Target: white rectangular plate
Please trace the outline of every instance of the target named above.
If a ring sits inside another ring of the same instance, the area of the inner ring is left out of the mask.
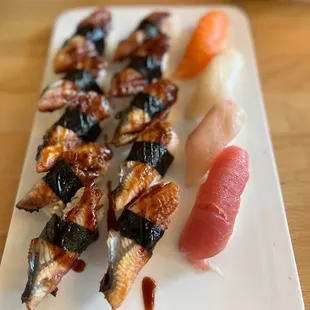
[[[155,9],[168,10],[180,19],[179,36],[175,36],[171,54],[168,72],[174,68],[183,51],[191,31],[202,14],[213,8],[219,8],[228,13],[231,23],[231,32],[227,45],[237,49],[244,55],[246,64],[246,76],[242,81],[237,97],[248,116],[248,123],[233,143],[249,151],[251,176],[242,199],[242,204],[233,235],[226,249],[210,261],[224,273],[223,278],[212,272],[200,272],[187,263],[177,249],[178,239],[185,220],[193,205],[197,188],[187,189],[183,187],[184,163],[184,143],[188,134],[193,128],[193,124],[186,122],[184,112],[187,101],[192,92],[195,81],[179,83],[181,89],[178,102],[172,110],[171,119],[181,141],[178,153],[165,179],[176,181],[180,186],[181,203],[167,232],[156,248],[153,257],[138,277],[121,309],[134,310],[143,309],[141,293],[141,281],[144,276],[152,276],[156,281],[158,286],[156,294],[156,310],[179,310],[194,309],[225,310],[229,309],[248,310],[302,310],[304,307],[279,184],[258,77],[249,23],[246,16],[237,9],[228,6],[218,7],[203,6],[205,7],[111,7],[113,18],[113,29],[107,43],[110,50],[135,27],[146,14]],[[27,253],[30,239],[39,235],[47,220],[43,213],[31,214],[18,210],[14,211],[0,271],[0,310],[16,310],[26,308],[19,300],[27,279]],[[48,295],[37,309],[55,310],[81,310],[110,309],[102,294],[98,293],[99,283],[107,268],[106,228],[104,220],[100,226],[101,238],[82,255],[87,264],[87,268],[81,275],[71,271],[60,284],[57,298]],[[44,132],[60,115],[59,111],[51,114],[36,113],[34,123],[18,192],[17,200],[21,198],[41,176],[35,173],[35,152]],[[56,22],[48,56],[44,81],[44,85],[58,79],[52,72],[52,60],[55,52],[73,31],[77,23],[91,12],[91,8],[68,10],[60,16]],[[117,181],[117,171],[120,160],[125,156],[126,148],[118,152],[107,178],[112,178],[114,187]],[[109,121],[104,124],[112,131],[113,121]]]

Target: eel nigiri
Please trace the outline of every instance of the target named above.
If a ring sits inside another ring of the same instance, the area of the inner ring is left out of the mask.
[[[221,151],[239,132],[246,121],[246,116],[242,108],[237,104],[232,101],[225,101],[213,106],[193,132],[188,136],[185,147],[186,167],[186,185],[191,186],[201,181],[210,168],[214,160]]]
[[[167,52],[170,46],[170,38],[164,34],[160,34],[155,37],[146,40],[135,52],[130,59],[130,61],[126,68],[121,72],[116,74],[112,80],[110,91],[110,95],[114,97],[124,97],[133,95],[143,90],[145,86],[161,78],[165,69],[167,60]]]
[[[81,253],[87,249],[87,247],[95,241],[97,237],[97,217],[96,212],[101,208],[100,201],[102,194],[100,190],[94,184],[90,187],[86,187],[80,200],[69,212],[65,213],[60,217],[54,214],[48,222],[39,237],[31,240],[28,256],[29,269],[28,270],[28,280],[24,291],[21,298],[22,302],[26,304],[28,310],[33,310],[42,300],[48,293],[56,294],[58,285],[62,279],[74,265]]]
[[[221,51],[228,34],[229,26],[229,19],[225,12],[219,11],[212,11],[202,16],[198,23],[198,24],[192,35],[188,44],[184,55],[173,77],[181,79],[191,78],[196,76],[202,72],[207,66],[213,57]]]
[[[114,200],[114,206],[116,210],[120,210],[144,192],[146,188],[157,182],[163,177],[173,161],[173,157],[179,144],[179,140],[170,123],[159,120],[154,120],[145,130],[141,132],[133,146],[126,161],[121,165],[120,174],[120,182],[116,189],[112,192]]]
[[[119,308],[126,297],[133,283],[141,270],[152,256],[154,248],[163,235],[170,222],[170,217],[179,204],[178,185],[174,183],[164,183],[163,181],[154,185],[147,190],[131,205],[123,211],[117,222],[116,230],[109,230],[109,236],[107,241],[109,254],[109,266],[107,272],[101,282],[100,289],[111,306],[113,310]]]
[[[249,178],[249,162],[248,153],[244,150],[235,146],[231,146],[224,149],[217,158],[211,167],[208,178],[199,188],[194,206],[187,220],[179,241],[179,250],[184,253],[189,261],[201,269],[209,270],[209,266],[205,259],[215,256],[225,248],[233,231],[236,217],[238,213],[240,205],[240,199]]]
[[[95,92],[89,92],[86,94],[81,94],[68,104],[65,112],[59,120],[49,129],[47,131],[43,138],[43,143],[38,147],[36,159],[36,166],[37,172],[41,172],[48,171],[57,161],[64,152],[77,148],[83,141],[88,142],[96,141],[101,132],[99,122],[109,117],[111,112],[109,101]],[[53,104],[51,100],[42,101],[41,108],[52,110]]]
[[[120,122],[115,131],[112,143],[119,146],[129,143],[135,140],[139,133],[145,129],[155,118],[160,119],[158,118],[164,119],[168,115],[170,107],[177,101],[178,87],[170,81],[166,79],[161,79],[145,88],[143,92],[138,93],[131,102],[130,107],[119,113]]]
[[[100,69],[107,68],[107,62],[101,57],[97,56],[97,53],[95,45],[85,37],[78,35],[76,35],[65,44],[65,46],[60,49],[56,55],[54,61],[54,69],[55,73],[62,73],[67,72],[73,69],[85,69],[96,70],[95,73]],[[95,57],[92,62],[87,59]]]
[[[167,32],[166,26],[170,17],[170,13],[166,12],[153,12],[143,19],[140,23],[135,31],[131,33],[127,39],[120,42],[118,47],[116,50],[114,57],[114,61],[121,61],[133,55],[136,50],[148,39],[157,36],[158,34]]]
[[[98,119],[103,119],[107,118],[110,113],[110,102],[106,97],[101,95],[96,92],[92,91],[86,92],[81,91],[75,83],[67,81],[64,81],[58,88],[49,89],[42,94],[39,100],[37,105],[40,112],[51,112],[64,107],[79,108],[83,113],[92,115]]]
[[[70,202],[74,195],[83,187],[90,183],[102,173],[106,172],[109,166],[109,161],[112,157],[112,150],[106,145],[100,145],[93,143],[87,143],[89,144],[84,144],[73,150],[63,153],[60,159],[48,173],[34,185],[32,189],[17,203],[16,208],[31,212],[38,211],[44,207],[61,202],[63,207],[66,203]]]
[[[100,8],[89,16],[80,22],[73,36],[65,42],[62,48],[57,53],[54,60],[54,69],[55,73],[67,72],[73,69],[87,69],[96,76],[104,69],[107,67],[107,62],[100,56],[103,52],[105,44],[105,36],[107,35],[110,28],[111,20],[111,14],[106,8]]]
[[[106,7],[101,7],[95,11],[79,23],[75,35],[81,35],[85,37],[95,45],[98,55],[102,55],[104,51],[105,47],[105,38],[110,31],[111,27],[111,21],[112,19],[110,11]]]
[[[187,108],[186,114],[188,119],[195,119],[203,116],[211,109],[213,105],[225,100],[234,99],[233,92],[238,81],[239,75],[244,63],[244,57],[237,51],[229,49],[230,50],[225,50],[214,57],[201,76],[199,80],[194,94]]]

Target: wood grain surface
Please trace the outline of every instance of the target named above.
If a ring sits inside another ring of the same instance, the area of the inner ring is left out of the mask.
[[[310,193],[310,43],[309,39],[310,19],[310,4],[287,1],[213,1],[212,3],[235,3],[246,11],[251,20],[268,117],[282,186],[290,230],[306,305],[306,309],[310,308],[310,213],[309,209]],[[118,0],[111,2],[84,0],[1,0],[0,5],[0,142],[1,147],[0,158],[0,191],[1,195],[0,216],[0,258],[4,247],[20,175],[40,87],[48,44],[54,19],[64,10],[75,6],[108,5],[128,5],[128,0]],[[159,5],[170,4],[199,5],[211,3],[207,1],[173,0],[160,0],[152,3]],[[131,4],[152,4],[148,1],[131,0]]]

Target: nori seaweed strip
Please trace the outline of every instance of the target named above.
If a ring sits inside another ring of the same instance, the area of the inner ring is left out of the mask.
[[[76,223],[69,221],[64,220],[60,218],[54,214],[48,222],[43,230],[40,235],[40,238],[54,245],[62,248],[67,251],[75,253],[81,253],[86,250],[89,245],[96,241],[97,230],[92,231]]]
[[[103,29],[89,25],[85,25],[87,26],[79,26],[76,31],[75,35],[80,35],[87,38],[90,41],[94,44],[99,55],[102,55],[105,47],[105,34]]]
[[[156,117],[160,112],[164,111],[167,107],[161,100],[151,95],[146,93],[140,92],[135,96],[130,105],[138,108],[144,110],[144,112],[149,114],[152,118]]]
[[[65,74],[67,75],[65,75],[62,79],[72,81],[75,83],[83,90],[87,92],[88,91],[94,91],[100,94],[104,94],[103,90],[99,87],[95,79],[88,70],[84,69],[74,69]]]
[[[156,80],[160,79],[162,75],[161,66],[161,61],[149,56],[145,57],[140,56],[136,56],[131,58],[130,62],[127,67],[127,68],[131,68],[139,72],[151,83]]]
[[[74,132],[86,142],[91,142],[96,140],[100,134],[101,130],[98,120],[93,117],[82,112],[77,108],[73,109],[67,108],[65,112],[62,116],[53,126],[61,126],[71,130]]]
[[[144,163],[156,169],[161,176],[164,176],[172,162],[174,158],[169,152],[166,147],[154,142],[146,141],[136,141],[133,145],[131,150],[126,160],[129,161],[136,161]]]
[[[139,244],[151,254],[152,254],[154,248],[163,235],[165,231],[163,228],[154,224],[148,220],[140,216],[128,209],[125,209],[122,213],[117,222],[116,230],[124,237],[134,240]]]
[[[160,31],[156,25],[147,21],[143,20],[138,26],[136,30],[141,30],[145,33],[147,38],[151,38],[155,37],[160,34]]]
[[[64,204],[66,204],[71,201],[72,198],[80,188],[84,187],[84,186],[80,179],[74,173],[69,165],[63,161],[59,161],[43,178],[43,179]]]

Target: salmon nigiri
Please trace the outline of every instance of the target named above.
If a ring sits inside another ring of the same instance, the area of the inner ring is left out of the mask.
[[[222,151],[213,164],[207,180],[201,185],[198,191],[195,204],[186,223],[181,235],[179,242],[179,247],[180,251],[186,254],[188,260],[199,268],[208,270],[209,266],[205,259],[215,256],[225,248],[233,231],[235,220],[239,210],[241,196],[249,178],[249,164],[248,153],[244,150],[235,146],[230,146]]]
[[[179,64],[174,75],[175,78],[183,79],[195,77],[204,70],[214,56],[218,54],[222,49],[228,34],[229,24],[228,16],[223,11],[212,11],[202,16],[188,44],[183,58]]]
[[[187,108],[186,115],[188,119],[196,119],[203,116],[211,109],[213,105],[224,100],[228,100],[234,98],[236,86],[240,76],[240,74],[244,64],[244,56],[239,52],[232,49],[225,50],[215,56],[200,77],[194,94]]]
[[[217,156],[228,143],[236,136],[243,126],[246,120],[246,116],[242,108],[237,104],[232,101],[225,101],[218,104],[214,105],[194,131],[189,135],[185,146],[186,168],[186,185],[191,186],[200,182],[210,168],[213,162]]]

